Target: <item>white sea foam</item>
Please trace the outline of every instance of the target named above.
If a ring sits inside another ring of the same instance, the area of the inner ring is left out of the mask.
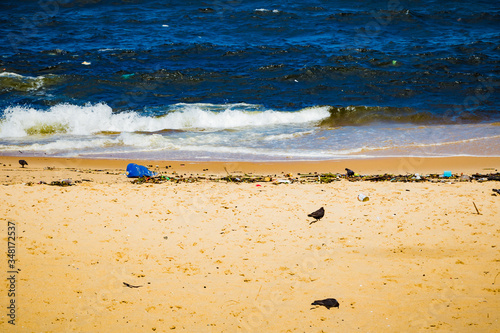
[[[182,106],[176,111],[171,112],[159,117],[144,116],[134,112],[114,113],[109,105],[102,104],[79,106],[68,104],[61,104],[51,107],[48,111],[20,106],[6,108],[0,126],[0,138],[21,137],[32,135],[61,133],[73,135],[89,135],[102,132],[154,132],[171,129],[180,130],[211,130],[234,129],[248,127],[261,127],[279,125],[297,124],[318,121],[329,116],[328,107],[309,108],[294,112],[285,112],[269,110],[263,111],[253,111],[241,110],[232,106],[226,108],[222,111],[212,111],[212,108],[202,105]]]
[[[229,129],[245,127],[259,127],[277,125],[297,124],[318,121],[329,116],[328,107],[319,107],[309,108],[294,112],[286,112],[270,110],[262,111],[251,111],[228,108],[221,112],[216,112],[205,109],[198,105],[194,105],[183,109],[183,111],[170,113],[161,118],[160,121],[165,124],[164,128],[177,129]]]
[[[268,141],[279,141],[302,137],[303,136],[312,134],[315,131],[300,131],[302,132],[286,133],[273,135],[269,135],[264,138],[263,140]]]
[[[0,138],[17,137],[22,137],[35,134],[48,134],[63,133],[75,135],[88,135],[105,131],[114,131],[118,132],[127,131],[134,131],[141,127],[134,121],[139,117],[134,113],[127,113],[113,114],[112,109],[108,106],[104,104],[88,105],[84,107],[67,104],[60,104],[50,108],[48,112],[20,106],[12,107],[7,108],[4,113],[4,118],[0,125]]]
[[[132,133],[123,133],[119,135],[108,136],[104,135],[93,136],[89,136],[84,139],[78,136],[60,136],[51,140],[41,140],[30,143],[23,144],[22,147],[14,144],[1,146],[0,152],[16,152],[21,149],[25,153],[38,153],[43,152],[49,154],[58,154],[63,152],[76,154],[98,152],[109,152],[125,150],[130,150],[135,151],[176,150],[180,148],[168,138],[157,134],[148,135]]]
[[[16,73],[8,72],[1,72],[0,75],[0,77],[14,78],[18,78],[20,79],[25,77],[21,75]]]
[[[263,8],[259,8],[254,10],[256,11],[254,12],[267,12],[271,11],[271,10]],[[275,13],[279,13],[280,11],[276,9],[273,9],[272,12]]]
[[[21,147],[16,145],[8,145],[2,146],[1,152],[9,153],[16,152],[22,148],[23,153],[37,153],[56,154],[65,151],[74,153],[79,150],[90,150],[103,147],[118,146],[120,141],[106,138],[102,138],[86,140],[74,140],[66,138],[62,138],[57,140],[48,142],[38,142],[30,144],[25,144]]]

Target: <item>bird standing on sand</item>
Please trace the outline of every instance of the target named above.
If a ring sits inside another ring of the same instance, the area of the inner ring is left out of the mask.
[[[355,175],[355,172],[353,170],[346,168],[345,169],[347,172],[347,177],[351,177]]]
[[[310,304],[313,305],[317,305],[324,306],[328,309],[332,308],[330,307],[335,307],[339,308],[339,303],[336,299],[332,298],[326,298],[328,299],[321,300],[317,300]]]
[[[25,160],[21,159],[20,161],[19,159],[19,163],[22,167],[23,169],[25,165],[29,165],[28,164]]]
[[[323,218],[325,211],[323,207],[321,207],[321,208],[309,214],[308,213],[308,217],[312,217],[316,219],[314,222],[316,222]]]

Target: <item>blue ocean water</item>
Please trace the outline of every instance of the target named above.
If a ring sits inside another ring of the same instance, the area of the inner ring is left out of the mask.
[[[33,155],[201,160],[206,159],[229,160],[311,160],[381,156],[434,156],[467,155],[500,156],[500,3],[493,1],[339,1],[285,1],[275,4],[265,1],[218,0],[210,1],[70,0],[39,0],[35,1],[3,1],[0,7],[4,14],[0,20],[0,154],[29,154]]]

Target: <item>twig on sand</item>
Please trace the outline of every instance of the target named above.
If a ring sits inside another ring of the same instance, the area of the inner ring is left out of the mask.
[[[494,280],[494,282],[492,284],[494,285],[496,283],[496,279],[500,273],[500,272],[498,272],[495,277]]]
[[[255,298],[256,301],[258,297],[262,288],[262,285],[261,285],[257,294]]]
[[[475,208],[478,215],[482,215],[479,211],[475,203],[473,201],[473,204]]]
[[[228,175],[228,178],[231,183],[232,181],[231,176],[226,167],[224,167],[224,169]]]

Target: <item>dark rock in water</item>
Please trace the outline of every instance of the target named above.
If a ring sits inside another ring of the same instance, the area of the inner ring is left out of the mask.
[[[335,307],[339,308],[339,303],[336,299],[332,298],[326,298],[328,299],[321,300],[317,300],[310,304],[313,305],[324,306],[328,309],[332,308],[330,307]]]
[[[25,160],[21,159],[20,161],[19,159],[19,164],[24,168],[25,165],[29,165],[28,164]]]
[[[353,170],[346,168],[345,169],[347,173],[347,176],[350,177],[354,176],[355,174]]]
[[[309,214],[308,213],[308,217],[312,217],[316,219],[316,221],[320,220],[324,215],[325,211],[323,207],[321,207],[321,208]]]

